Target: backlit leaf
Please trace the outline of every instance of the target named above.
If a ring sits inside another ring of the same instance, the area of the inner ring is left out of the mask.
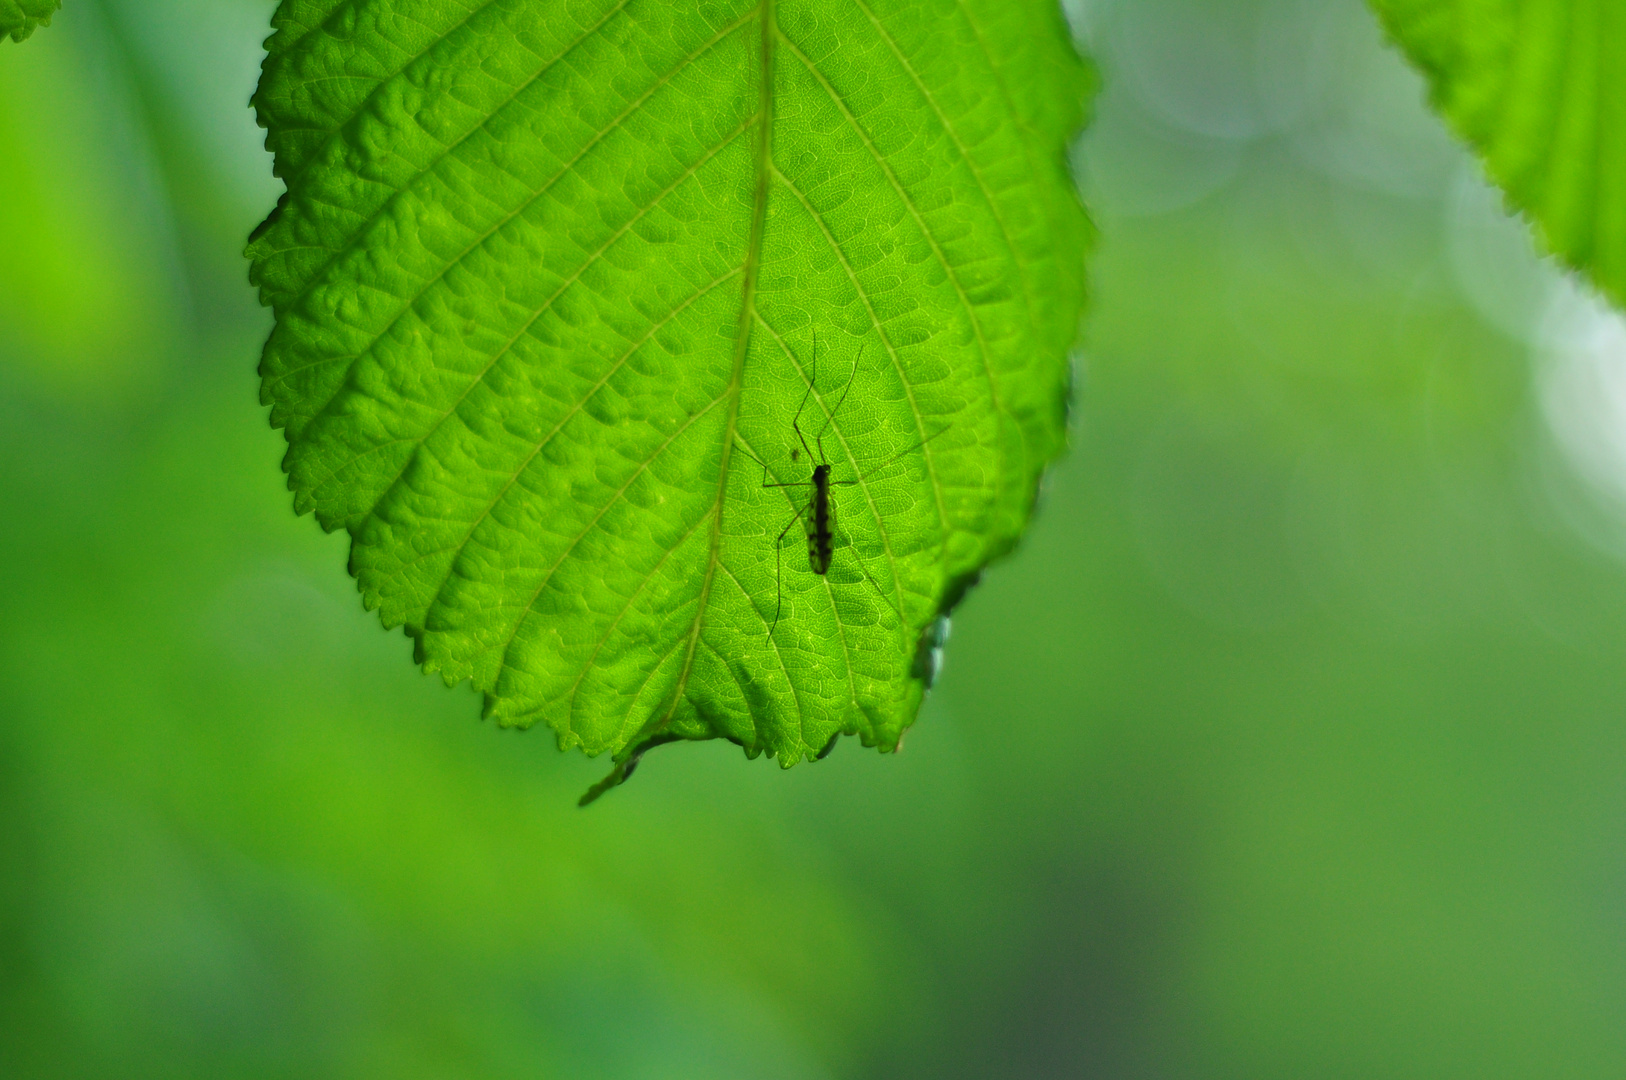
[[[1088,228],[1064,160],[1090,85],[1053,0],[283,0],[256,101],[288,193],[250,243],[254,278],[277,317],[262,363],[263,395],[289,442],[286,466],[298,508],[353,536],[351,564],[366,604],[416,639],[418,660],[451,683],[471,679],[501,724],[548,723],[564,745],[618,755],[617,780],[642,749],[668,740],[725,737],[790,765],[848,733],[890,750],[916,714],[938,642],[939,620],[988,560],[1011,548],[1029,516],[1041,470],[1063,448],[1069,351],[1078,329]],[[801,525],[810,489],[764,485],[808,481],[821,452],[831,464],[839,528],[828,575],[812,573]]]

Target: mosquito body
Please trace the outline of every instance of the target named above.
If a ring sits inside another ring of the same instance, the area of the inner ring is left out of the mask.
[[[842,407],[851,388],[863,354],[862,345],[839,399],[810,444],[799,423],[816,384],[817,341],[815,333],[812,376],[792,422],[798,445],[790,450],[791,462],[800,463],[803,454],[815,464],[808,481],[770,482],[767,464],[746,450],[747,455],[764,467],[762,488],[795,489],[807,491],[807,500],[775,537],[776,573],[776,598],[775,615],[767,636],[771,638],[783,612],[783,546],[786,535],[800,522],[806,534],[809,570],[821,576],[827,575],[834,557],[836,539],[839,533],[833,488],[856,485],[857,479],[832,479],[833,466],[824,452],[822,440]],[[901,611],[876,582],[863,560],[854,549],[853,560],[876,593],[902,619]],[[939,435],[939,431],[889,460],[894,461]]]
[[[862,347],[835,408],[828,413],[825,422],[810,444],[799,422],[814,391],[816,381],[817,342],[815,333],[813,374],[791,424],[799,445],[790,449],[792,463],[800,463],[803,453],[815,466],[807,481],[770,482],[768,465],[747,450],[746,454],[764,467],[762,488],[795,489],[808,491],[807,500],[775,537],[776,576],[776,601],[775,616],[768,632],[770,639],[783,612],[783,545],[785,537],[794,526],[801,522],[806,534],[809,569],[821,576],[826,575],[833,560],[838,529],[836,507],[831,488],[857,484],[858,480],[836,480],[831,477],[833,467],[824,450],[822,440],[846,400],[862,356]],[[859,559],[860,568],[873,587],[874,580]]]
[[[804,526],[810,570],[819,575],[826,575],[832,562],[837,532],[836,510],[831,487],[856,485],[857,480],[835,480],[831,478],[832,466],[823,450],[822,439],[847,398],[862,355],[862,347],[835,408],[828,413],[825,422],[810,445],[800,425],[800,419],[813,392],[816,380],[817,344],[815,334],[814,344],[813,375],[791,424],[800,446],[791,449],[791,460],[798,463],[803,452],[815,464],[809,480],[800,482],[769,482],[767,466],[764,462],[763,488],[809,489],[808,501],[780,531],[775,540],[776,562],[776,614],[768,632],[770,638],[778,623],[783,609],[783,543],[786,535],[799,521]]]
[[[815,467],[810,483],[813,488],[805,518],[810,568],[814,573],[822,575],[827,573],[833,554],[833,547],[835,523],[835,508],[830,496],[830,464],[821,463]]]

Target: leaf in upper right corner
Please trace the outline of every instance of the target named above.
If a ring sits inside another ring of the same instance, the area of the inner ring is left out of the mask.
[[[52,16],[60,6],[61,0],[0,0],[0,39],[7,37],[19,42],[26,38],[38,27],[49,25]]]
[[[1618,0],[1371,0],[1390,35],[1429,79],[1433,104],[1481,156],[1490,177],[1536,225],[1547,247],[1566,263],[1584,272],[1617,306],[1626,307],[1626,4]]]

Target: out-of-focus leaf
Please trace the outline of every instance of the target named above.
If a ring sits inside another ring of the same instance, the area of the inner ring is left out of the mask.
[[[1617,305],[1626,305],[1626,7],[1614,0],[1371,0],[1390,33],[1430,80],[1434,105],[1483,158],[1490,177],[1505,190],[1511,203],[1534,221],[1547,246],[1565,262],[1587,274]]]
[[[256,103],[289,193],[251,241],[254,280],[278,317],[262,362],[263,396],[291,445],[285,462],[298,509],[353,535],[351,565],[367,605],[414,637],[424,667],[485,691],[487,714],[508,725],[550,724],[564,745],[618,755],[617,780],[642,749],[667,740],[724,737],[789,764],[827,749],[842,732],[889,750],[918,711],[943,615],[989,560],[1012,546],[1028,518],[1041,470],[1063,447],[1069,352],[1080,316],[1088,225],[1064,162],[1090,83],[1053,0],[594,0],[578,3],[283,0]],[[798,520],[811,495],[804,483],[828,459],[838,517],[829,573],[812,573]]]
[[[15,41],[23,41],[38,27],[49,25],[53,14],[59,9],[62,0],[0,0],[0,39],[8,36]]]

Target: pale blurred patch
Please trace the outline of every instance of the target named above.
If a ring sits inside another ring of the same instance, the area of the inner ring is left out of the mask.
[[[1518,341],[1536,344],[1548,311],[1564,287],[1561,273],[1551,261],[1538,257],[1528,223],[1508,212],[1501,192],[1486,182],[1477,162],[1464,162],[1452,187],[1447,214],[1447,234],[1452,273],[1460,291],[1483,321]]]
[[[1346,190],[1435,203],[1441,199],[1463,155],[1440,123],[1423,107],[1424,81],[1387,45],[1365,5],[1294,0],[1257,0],[1241,4],[1218,4],[1205,0],[1071,0],[1065,5],[1076,35],[1098,57],[1105,81],[1096,119],[1081,141],[1074,158],[1088,201],[1106,219],[1180,211],[1222,189],[1237,176],[1247,154],[1273,154],[1279,148]]]
[[[1561,279],[1535,331],[1536,377],[1540,410],[1554,447],[1572,475],[1549,469],[1545,476],[1545,490],[1568,522],[1587,539],[1615,555],[1626,557],[1626,319],[1573,279]]]
[[[265,132],[253,122],[250,99],[257,85],[262,54],[257,42],[267,36],[275,0],[171,0],[157,5],[148,0],[107,0],[110,20],[127,37],[151,79],[172,122],[210,152],[210,178],[226,188],[215,193],[258,219],[284,190],[271,174],[271,156],[264,149]]]
[[[1242,154],[1237,144],[1172,128],[1151,117],[1115,81],[1104,88],[1097,119],[1074,148],[1074,165],[1086,203],[1112,217],[1133,217],[1168,213],[1188,207],[1226,185],[1236,174]]]
[[[1324,80],[1292,133],[1291,144],[1297,157],[1340,184],[1408,199],[1438,200],[1465,153],[1425,106],[1425,82],[1384,40],[1365,4],[1319,4],[1314,14],[1301,17],[1299,38],[1285,40],[1278,46],[1280,58],[1309,58]]]

